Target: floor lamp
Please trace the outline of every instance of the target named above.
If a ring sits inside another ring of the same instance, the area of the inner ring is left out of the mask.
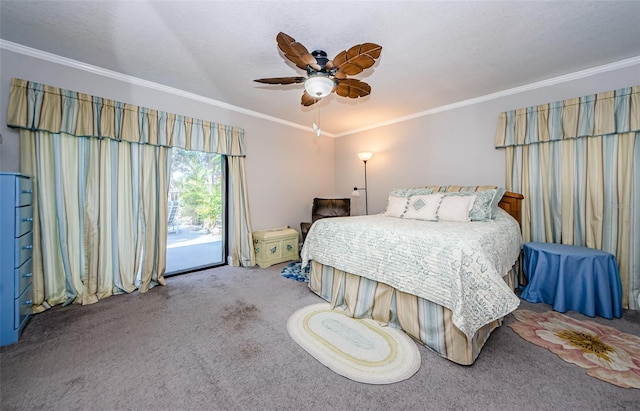
[[[354,187],[354,190],[352,194],[353,197],[359,197],[360,195],[359,191],[364,189],[365,193],[365,211],[368,216],[368,201],[367,182],[367,178],[366,165],[367,161],[371,159],[373,153],[369,152],[359,152],[358,155],[359,159],[363,161],[364,165],[364,181],[365,183],[363,188]]]

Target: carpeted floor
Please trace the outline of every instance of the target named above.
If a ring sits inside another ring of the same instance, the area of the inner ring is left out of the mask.
[[[565,362],[549,351],[527,342],[506,326],[496,329],[473,367],[456,365],[419,346],[422,362],[419,372],[407,380],[389,385],[371,385],[354,382],[327,369],[291,340],[286,329],[287,318],[298,308],[323,301],[308,290],[306,283],[285,278],[279,273],[287,264],[278,264],[267,269],[224,267],[168,278],[166,287],[157,287],[146,293],[110,297],[90,306],[57,307],[34,317],[27,326],[19,343],[0,348],[0,410],[125,410],[276,410],[378,410],[382,409],[469,410],[615,410],[640,409],[640,394],[637,390],[620,388],[587,376],[582,368]],[[627,333],[640,335],[640,313],[628,311],[618,320],[592,319]],[[523,303],[520,307],[535,311],[549,310],[548,305]],[[574,318],[589,319],[579,314],[569,313]],[[515,321],[510,314],[505,321]]]

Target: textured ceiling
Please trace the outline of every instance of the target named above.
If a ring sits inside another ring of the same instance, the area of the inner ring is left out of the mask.
[[[255,78],[305,75],[279,53],[275,39],[278,32],[283,31],[305,45],[308,50],[324,49],[330,58],[356,44],[370,41],[383,46],[382,55],[373,67],[353,77],[370,83],[372,95],[358,99],[347,99],[333,94],[319,103],[322,130],[334,135],[340,135],[439,107],[623,60],[640,57],[640,1],[338,1],[21,1],[1,0],[0,5],[0,39],[192,93],[227,104],[309,127],[317,115],[315,106],[304,108],[300,104],[303,85],[271,86],[252,82]]]

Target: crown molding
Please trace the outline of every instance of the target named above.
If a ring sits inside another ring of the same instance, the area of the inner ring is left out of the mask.
[[[200,95],[128,75],[57,55],[1,39],[0,40],[0,48],[17,53],[47,61],[101,76],[163,92],[177,96],[182,97],[250,116],[292,127],[315,134],[316,133],[311,127],[305,126],[244,108],[233,105]],[[335,137],[333,133],[328,133],[323,131],[321,135],[329,137]]]
[[[121,81],[193,100],[243,114],[295,128],[316,134],[314,130],[309,127],[223,102],[193,93],[95,66],[8,41],[0,39],[0,48],[21,54]],[[374,129],[446,111],[460,108],[554,85],[634,65],[640,64],[640,55],[631,58],[560,76],[462,101],[442,106],[357,129],[335,134],[322,131],[324,136],[336,138]]]
[[[438,107],[406,116],[375,124],[358,129],[336,134],[336,137],[341,137],[386,126],[425,116],[456,109],[516,94],[575,80],[602,73],[635,65],[640,64],[640,56],[636,56],[631,58],[604,65],[599,66],[560,76],[501,91],[470,99]]]

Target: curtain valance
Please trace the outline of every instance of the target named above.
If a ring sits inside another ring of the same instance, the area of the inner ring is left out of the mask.
[[[640,131],[640,85],[547,104],[503,112],[499,116],[495,140],[495,147],[521,146],[542,143],[550,141],[616,134]]]
[[[233,156],[245,156],[244,129],[147,108],[24,80],[12,78],[7,123],[8,127],[45,131],[56,134],[63,133],[79,137],[106,138],[121,141],[159,146],[174,147]]]

